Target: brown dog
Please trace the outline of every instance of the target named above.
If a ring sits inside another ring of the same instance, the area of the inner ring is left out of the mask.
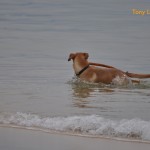
[[[115,78],[118,77],[121,79],[124,79],[124,81],[128,81],[126,80],[130,78],[128,77],[135,78],[150,78],[150,74],[136,74],[125,72],[122,71],[114,67],[103,64],[92,63],[87,60],[89,56],[88,53],[71,53],[69,56],[68,61],[73,60],[73,66],[76,76],[80,78],[82,80],[89,81],[87,82],[100,83],[108,84],[112,83]],[[135,80],[130,80],[133,82],[139,83],[139,81]],[[99,67],[94,67],[96,66],[101,66]]]

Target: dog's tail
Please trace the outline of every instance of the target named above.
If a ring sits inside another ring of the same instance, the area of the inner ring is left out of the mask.
[[[125,72],[126,75],[132,78],[142,78],[140,79],[145,78],[150,78],[150,74],[137,74],[133,73]]]

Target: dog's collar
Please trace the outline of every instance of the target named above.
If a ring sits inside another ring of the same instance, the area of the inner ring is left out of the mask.
[[[77,73],[76,72],[76,76],[80,76],[89,66],[89,64],[86,66]]]

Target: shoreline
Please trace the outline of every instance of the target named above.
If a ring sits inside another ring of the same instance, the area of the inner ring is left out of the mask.
[[[95,150],[101,147],[101,148],[109,150],[109,149],[113,150],[120,149],[124,150],[128,149],[137,150],[149,150],[150,143],[147,143],[131,141],[124,141],[116,140],[109,138],[105,138],[101,137],[97,138],[93,138],[85,136],[77,136],[64,134],[56,133],[45,132],[38,130],[27,129],[23,128],[9,127],[1,127],[0,125],[0,149],[15,150],[20,150],[20,148],[28,150],[27,149],[29,148],[30,150],[39,149],[47,150],[50,149],[57,150],[61,149],[62,150],[77,149],[88,150],[92,149]]]
[[[0,128],[9,128],[23,130],[27,131],[30,130],[28,131],[38,132],[42,132],[48,134],[52,134],[68,136],[80,137],[84,138],[99,139],[110,140],[114,141],[129,142],[135,143],[150,144],[150,141],[144,140],[136,139],[128,138],[130,139],[118,137],[112,137],[100,135],[96,135],[82,134],[75,132],[77,133],[66,132],[54,130],[47,129],[35,127],[26,127],[13,125],[9,126],[11,125],[7,125],[3,124],[5,125],[0,124]]]

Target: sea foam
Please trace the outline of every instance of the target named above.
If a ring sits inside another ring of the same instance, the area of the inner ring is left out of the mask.
[[[125,119],[119,120],[115,120],[107,119],[97,115],[81,116],[58,117],[41,117],[37,115],[33,114],[29,114],[18,112],[14,114],[6,113],[1,113],[0,116],[0,124],[9,126],[13,125],[21,127],[30,127],[34,128],[35,127],[40,129],[46,129],[54,131],[64,132],[74,134],[79,133],[83,135],[100,136],[115,138],[123,138],[132,139],[145,140],[150,141],[150,121],[146,121],[139,119],[133,119],[129,120]]]

